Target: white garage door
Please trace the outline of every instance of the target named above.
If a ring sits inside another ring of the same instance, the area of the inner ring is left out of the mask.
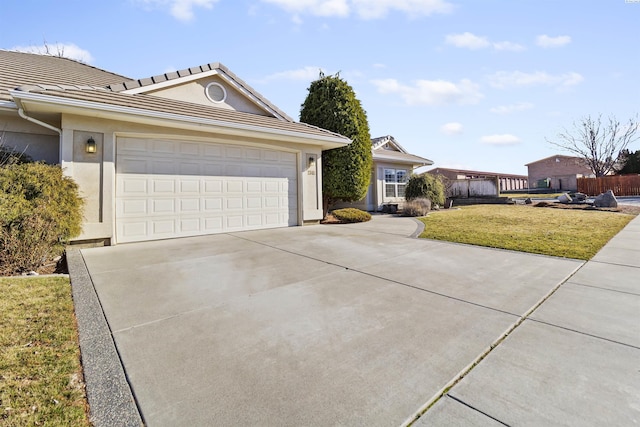
[[[253,229],[283,227],[297,224],[297,162],[295,153],[226,144],[132,138],[118,138],[116,161],[116,230],[118,243],[210,234]]]

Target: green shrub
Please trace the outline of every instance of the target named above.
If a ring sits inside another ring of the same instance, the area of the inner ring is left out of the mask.
[[[350,223],[365,222],[371,220],[371,214],[362,210],[354,208],[345,208],[332,211],[333,216],[339,220],[343,222]]]
[[[421,175],[413,175],[409,178],[405,188],[405,199],[408,201],[418,198],[425,198],[430,200],[434,204],[441,206],[443,206],[445,201],[445,191],[443,183],[438,177],[426,173]]]
[[[63,175],[60,167],[38,163],[9,164],[0,168],[0,272],[4,274],[12,274],[36,269],[54,257],[62,253],[65,244],[71,238],[80,234],[82,218],[82,202],[77,185],[72,179]]]
[[[431,209],[431,201],[426,198],[416,198],[406,202],[405,203],[402,210],[402,215],[404,216],[419,217],[426,216]]]

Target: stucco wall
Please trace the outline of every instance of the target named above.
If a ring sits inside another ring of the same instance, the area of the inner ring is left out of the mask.
[[[75,240],[113,239],[115,235],[115,166],[117,137],[121,136],[147,138],[160,138],[182,139],[201,142],[222,142],[285,150],[297,153],[299,166],[298,199],[299,225],[306,221],[316,221],[322,219],[320,149],[312,146],[275,140],[267,140],[183,130],[130,123],[122,121],[112,121],[64,114],[62,121],[63,134],[61,151],[63,168],[66,174],[74,178],[80,187],[81,194],[86,200],[85,223],[83,227],[83,233]],[[93,136],[98,145],[99,154],[91,155],[84,153],[84,145],[89,136]],[[309,174],[309,164],[307,159],[313,155],[317,160],[315,167],[316,176]]]
[[[15,113],[8,113],[6,114],[0,114],[0,144],[13,148],[17,151],[26,153],[36,161],[43,161],[50,164],[59,164],[59,142],[60,138],[58,134],[48,129],[30,122],[21,118]]]
[[[171,99],[201,104],[204,105],[262,115],[268,115],[265,111],[259,108],[224,80],[217,76],[212,76],[207,78],[186,83],[185,84],[164,89],[160,89],[149,93],[156,96]],[[205,94],[205,89],[210,82],[218,83],[223,86],[227,94],[225,102],[216,103],[212,102]]]

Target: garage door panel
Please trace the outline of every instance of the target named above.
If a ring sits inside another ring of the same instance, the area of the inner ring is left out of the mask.
[[[153,194],[171,194],[171,195],[175,194],[176,188],[176,184],[174,179],[156,178],[158,179],[151,180],[152,190]]]
[[[116,230],[118,242],[137,241],[225,232],[270,227],[297,225],[297,154],[257,148],[184,141],[160,141],[125,138],[119,138],[117,143],[116,166]]]
[[[181,199],[179,200],[180,204],[180,212],[183,213],[196,213],[201,211],[200,203],[200,199]]]

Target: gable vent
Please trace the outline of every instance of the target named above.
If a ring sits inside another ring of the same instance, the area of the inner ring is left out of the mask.
[[[225,101],[227,95],[226,91],[222,85],[213,81],[206,86],[205,91],[207,98],[211,101],[215,103],[220,103]]]

